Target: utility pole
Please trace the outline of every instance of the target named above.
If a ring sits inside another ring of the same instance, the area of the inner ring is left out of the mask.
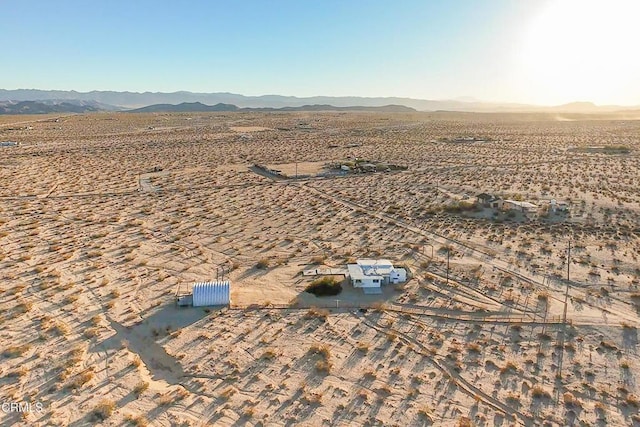
[[[297,180],[298,176],[298,163],[296,159],[295,166],[295,177]]]
[[[571,247],[571,238],[570,238],[568,243],[567,252],[567,282],[565,296],[564,304],[563,319],[563,323],[566,323],[567,317],[567,310],[568,298],[570,281],[570,277]]]
[[[447,247],[447,265],[446,278],[446,282],[447,286],[449,282],[449,269],[450,253],[450,249],[451,248]]]

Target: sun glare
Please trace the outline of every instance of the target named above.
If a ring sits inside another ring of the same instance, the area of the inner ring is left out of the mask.
[[[582,100],[604,104],[618,100],[625,100],[629,103],[637,102],[628,91],[637,84],[640,71],[640,57],[637,52],[640,39],[640,26],[636,23],[640,13],[640,2],[633,0],[627,1],[557,0],[549,3],[538,15],[533,17],[525,35],[520,53],[521,72],[526,89],[533,101],[541,103],[559,103]]]

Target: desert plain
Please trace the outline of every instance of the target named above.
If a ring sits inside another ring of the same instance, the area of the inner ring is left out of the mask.
[[[298,426],[373,425],[499,426],[640,425],[638,321],[640,306],[640,121],[629,118],[536,114],[279,112],[275,113],[104,113],[62,116],[0,116],[0,141],[15,141],[17,146],[0,146],[0,394],[3,402],[40,402],[42,411],[0,412],[0,425]],[[410,270],[410,281],[385,287],[381,295],[364,295],[345,281],[342,294],[319,298],[304,291],[314,278],[301,273],[309,268],[340,267],[359,258],[387,258]],[[213,280],[222,275],[232,283],[230,307],[176,307],[175,294],[198,281]],[[325,166],[358,158],[404,166],[407,170],[318,176]],[[482,193],[533,203],[540,209],[530,216],[478,206],[476,196]],[[256,172],[256,163],[279,169],[291,179]],[[551,200],[567,202],[568,213],[549,212]]]

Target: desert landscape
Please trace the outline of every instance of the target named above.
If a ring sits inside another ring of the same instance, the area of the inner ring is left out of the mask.
[[[0,146],[0,366],[2,402],[41,403],[41,411],[0,412],[0,425],[49,426],[119,425],[150,426],[331,426],[338,425],[421,426],[640,426],[638,327],[640,312],[640,121],[627,117],[537,113],[371,112],[327,112],[101,113],[0,117],[0,142],[17,142]],[[340,268],[361,258],[385,258],[411,272],[406,283],[384,286],[381,295],[364,295],[344,278],[340,295],[319,297],[304,291],[318,276],[302,274],[307,269]],[[223,307],[177,307],[175,293],[199,281],[215,280],[222,270],[231,284],[231,305]],[[322,172],[332,165],[357,164],[357,159],[400,165],[407,170],[352,171],[325,177]],[[263,164],[286,175],[277,178],[254,167]],[[480,194],[490,195],[500,206],[481,203]]]

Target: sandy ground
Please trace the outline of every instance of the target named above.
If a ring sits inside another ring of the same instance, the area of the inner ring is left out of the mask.
[[[292,163],[271,164],[267,165],[270,169],[275,170],[279,170],[285,175],[289,177],[295,177],[297,172],[298,175],[306,175],[315,176],[319,173],[326,170],[325,166],[327,163],[327,161],[323,161],[319,162],[306,162]]]
[[[640,122],[591,120],[557,121],[543,115],[299,113],[217,113],[196,115],[93,114],[62,117],[1,117],[0,140],[19,141],[20,146],[0,148],[0,374],[2,402],[40,402],[43,412],[0,413],[0,425],[88,425],[445,425],[640,425],[637,374],[640,364],[637,330],[640,302],[639,175]],[[301,273],[316,266],[339,268],[359,257],[384,257],[410,269],[414,277],[405,285],[386,288],[381,296],[365,296],[347,285],[340,296],[318,298],[303,291],[314,278]],[[407,172],[276,182],[249,170],[250,164],[316,164],[350,156],[409,165]],[[570,201],[570,215],[539,216],[531,220],[498,212],[454,209],[482,191],[541,203],[552,198]],[[176,308],[174,292],[196,281],[215,279],[223,268],[233,284],[231,308]],[[626,155],[569,151],[572,146],[626,145],[632,150]],[[470,135],[487,142],[447,143],[447,139]],[[567,244],[572,248],[567,282]]]
[[[256,126],[235,126],[228,128],[231,130],[235,132],[248,132],[246,133],[255,132],[259,132],[263,131],[272,130],[272,129],[266,127]]]

